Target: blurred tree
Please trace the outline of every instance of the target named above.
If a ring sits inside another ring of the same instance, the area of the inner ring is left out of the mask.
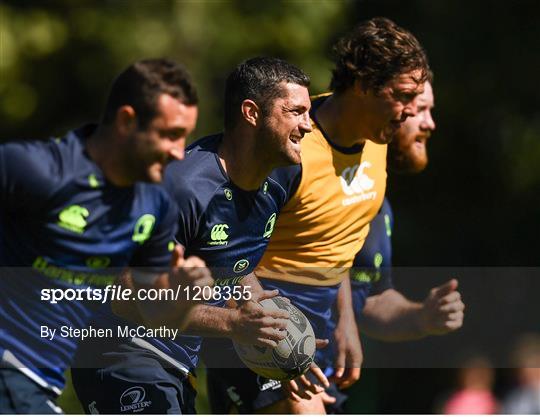
[[[347,12],[347,3],[332,1],[279,1],[263,3],[241,0],[217,2],[169,1],[148,0],[144,2],[106,1],[97,6],[95,2],[85,1],[56,0],[45,3],[21,1],[0,4],[0,87],[1,137],[43,137],[53,132],[57,134],[88,119],[97,119],[106,96],[107,88],[115,74],[136,59],[153,56],[168,56],[184,63],[190,70],[198,83],[201,99],[201,116],[197,136],[221,129],[223,84],[226,75],[242,60],[257,55],[280,56],[302,67],[312,76],[314,91],[321,91],[327,86],[329,62],[325,58],[332,35],[342,23]]]

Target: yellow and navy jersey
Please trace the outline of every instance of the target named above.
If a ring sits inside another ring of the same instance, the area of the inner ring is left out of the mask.
[[[301,142],[302,160],[301,167],[281,168],[275,171],[277,177],[287,177],[289,187],[296,190],[279,215],[274,232],[257,272],[258,277],[316,286],[330,286],[340,283],[352,265],[354,257],[361,249],[369,230],[369,224],[381,207],[386,187],[386,145],[380,145],[368,140],[361,146],[344,149],[332,143],[318,124],[314,113],[326,97],[314,99],[312,111],[313,131],[305,136]],[[282,178],[281,183],[287,182]]]

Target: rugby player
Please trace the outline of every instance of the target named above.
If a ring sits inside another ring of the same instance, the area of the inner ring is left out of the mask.
[[[101,123],[74,130],[63,137],[46,141],[14,141],[0,145],[0,262],[2,268],[0,314],[0,413],[46,414],[62,412],[54,403],[64,385],[64,372],[70,364],[79,341],[76,336],[59,336],[60,328],[79,330],[86,327],[93,312],[103,303],[82,299],[51,302],[42,296],[50,289],[68,293],[91,286],[96,289],[115,283],[115,268],[145,267],[144,271],[133,268],[133,279],[137,287],[151,288],[178,282],[186,285],[188,277],[198,283],[211,283],[209,272],[203,268],[174,275],[163,275],[170,264],[177,211],[169,196],[156,183],[161,182],[165,165],[170,161],[183,158],[185,139],[194,128],[197,116],[197,94],[190,77],[183,67],[169,60],[156,59],[138,61],[121,73],[113,83]],[[179,328],[191,305],[180,300],[161,314],[175,316]],[[143,303],[139,307],[144,319],[151,319],[152,304]],[[192,258],[185,261],[187,265],[204,265],[200,259]]]
[[[340,283],[347,275],[355,255],[361,248],[369,229],[368,225],[380,209],[384,196],[386,180],[386,145],[407,118],[416,114],[416,96],[422,92],[430,70],[425,53],[412,34],[385,18],[374,18],[359,25],[335,45],[336,61],[331,84],[332,94],[313,99],[311,113],[314,129],[301,143],[302,159],[301,166],[276,170],[286,183],[290,198],[281,213],[271,240],[256,273],[265,289],[278,289],[306,314],[318,338],[325,339],[330,335],[326,325],[331,315],[331,308],[338,296],[344,310],[351,309],[346,287],[340,291]],[[209,393],[222,408],[214,407],[213,412],[228,412],[227,402],[235,404],[239,411],[282,414],[293,413],[324,413],[323,395],[304,391],[300,385],[283,385],[276,381],[268,381],[245,369],[208,369]],[[358,333],[354,320],[348,320],[347,343],[341,346],[347,357],[337,365],[338,379],[350,383],[359,377],[361,354]],[[324,356],[318,352],[317,363],[324,367]]]
[[[361,331],[374,338],[387,341],[402,341],[418,339],[430,335],[441,335],[458,329],[462,326],[465,307],[457,290],[457,280],[453,279],[436,288],[431,289],[425,300],[421,303],[408,300],[398,291],[393,288],[391,276],[392,256],[391,238],[393,225],[393,215],[389,201],[385,198],[380,211],[370,224],[370,230],[362,249],[355,257],[350,276],[354,316]],[[388,155],[387,159],[389,171],[398,174],[417,174],[424,170],[428,163],[427,142],[435,129],[435,123],[431,114],[434,104],[434,97],[431,83],[427,81],[423,93],[417,97],[417,115],[409,118],[403,123],[388,146]],[[346,324],[342,323],[335,328],[334,339],[345,338]],[[331,403],[327,408],[334,413],[343,411],[342,407]],[[332,339],[331,346],[325,353],[330,357],[337,353]],[[338,397],[342,404],[347,398],[339,392]],[[333,374],[332,369],[328,368],[324,373]],[[333,327],[335,323],[333,319],[329,326]],[[347,320],[355,320],[351,316]]]
[[[401,341],[417,339],[431,335],[441,335],[458,329],[462,326],[465,306],[457,289],[458,283],[456,279],[452,279],[438,287],[432,288],[423,302],[414,302],[407,299],[399,292],[393,288],[390,271],[392,251],[391,240],[393,217],[390,203],[386,199],[381,210],[373,222],[366,243],[355,259],[354,266],[358,268],[372,267],[371,271],[358,269],[351,276],[351,285],[355,315],[362,331],[375,338],[390,341]],[[390,172],[401,174],[417,174],[424,170],[428,162],[426,144],[436,127],[430,111],[434,106],[434,97],[431,84],[426,81],[424,93],[417,98],[418,106],[418,114],[406,120],[396,134],[389,146],[388,163]],[[374,280],[372,292],[366,299],[372,278]]]
[[[280,59],[257,57],[240,64],[227,78],[225,96],[225,129],[223,133],[202,138],[189,147],[184,161],[174,162],[167,168],[165,185],[179,206],[177,239],[187,255],[200,257],[209,266],[216,281],[214,305],[198,305],[192,310],[186,332],[197,336],[182,335],[173,340],[133,338],[101,353],[113,363],[101,369],[73,369],[73,379],[78,396],[87,412],[114,413],[132,412],[159,413],[194,413],[195,392],[190,379],[197,365],[202,336],[228,337],[239,342],[274,347],[286,334],[288,313],[281,311],[266,311],[256,302],[277,295],[277,291],[263,291],[253,272],[260,260],[272,234],[277,215],[288,198],[286,189],[270,174],[275,168],[300,163],[300,142],[305,134],[311,132],[309,110],[311,105],[308,92],[309,78],[298,68]],[[144,394],[144,401],[139,396],[138,407],[131,409],[118,399],[125,393],[136,389]],[[218,345],[208,350],[208,360],[225,364]],[[235,309],[224,308],[225,301],[240,292],[249,296],[241,298],[233,297],[240,305]],[[99,342],[84,347],[85,355],[95,354],[103,345]]]

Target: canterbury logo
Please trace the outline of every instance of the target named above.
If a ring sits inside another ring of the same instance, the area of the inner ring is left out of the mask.
[[[57,224],[61,227],[67,229],[76,233],[82,234],[87,224],[85,218],[89,216],[89,211],[84,207],[77,205],[71,205],[60,212],[59,216],[59,220]]]
[[[347,197],[342,200],[342,205],[347,206],[368,200],[375,200],[377,193],[374,189],[375,181],[366,174],[364,171],[372,166],[371,162],[365,161],[359,165],[357,164],[351,167],[346,168],[341,172],[340,180],[342,188]]]
[[[342,187],[345,194],[349,196],[371,190],[374,186],[374,180],[368,177],[368,175],[364,173],[364,170],[371,167],[371,163],[366,161],[359,164],[344,169],[340,178]]]
[[[217,224],[212,227],[210,237],[212,241],[206,242],[210,245],[227,245],[227,240],[229,236],[226,231],[230,228],[227,224]]]

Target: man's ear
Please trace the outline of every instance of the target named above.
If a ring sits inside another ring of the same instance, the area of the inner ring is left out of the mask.
[[[124,135],[128,135],[137,129],[137,120],[135,110],[130,105],[125,105],[118,108],[116,114],[115,121],[115,125],[116,129],[120,134]]]
[[[246,122],[253,126],[257,126],[258,121],[261,116],[261,112],[259,106],[252,100],[247,99],[242,102],[241,106],[241,110],[242,116]]]

